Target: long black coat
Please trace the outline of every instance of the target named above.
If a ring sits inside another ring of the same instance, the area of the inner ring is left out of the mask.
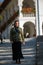
[[[18,59],[23,58],[21,47],[21,42],[19,40],[18,42],[14,42],[12,45],[12,49],[13,55],[13,60],[14,60]]]
[[[13,41],[12,46],[13,59],[14,60],[18,59],[23,58],[21,47],[22,41],[24,41],[24,37],[22,31],[22,29],[20,28],[12,28],[10,32],[10,40]]]

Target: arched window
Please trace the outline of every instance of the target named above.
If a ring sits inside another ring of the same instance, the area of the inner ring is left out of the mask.
[[[22,8],[22,12],[24,16],[35,16],[35,2],[32,0],[23,0],[22,4],[23,4]]]
[[[24,30],[24,37],[31,37],[36,36],[36,31],[34,23],[33,23],[29,21],[25,23],[24,24],[23,26],[24,28],[23,32]]]

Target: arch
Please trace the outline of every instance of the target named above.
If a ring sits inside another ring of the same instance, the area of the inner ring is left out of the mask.
[[[23,0],[22,4],[24,5],[22,7],[28,8],[27,7],[35,8],[35,2],[32,0]]]
[[[24,22],[23,28],[24,26],[23,32],[24,30],[24,37],[31,37],[36,36],[36,33],[35,24],[30,21],[29,21],[25,23]]]
[[[22,13],[26,15],[30,14],[34,14],[35,17],[36,11],[35,7],[36,9],[35,5],[35,1],[31,0],[23,0],[22,5]]]

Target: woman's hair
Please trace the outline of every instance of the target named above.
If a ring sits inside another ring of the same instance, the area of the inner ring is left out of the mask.
[[[19,22],[19,20],[15,20],[14,22],[14,26],[15,28],[15,23],[18,22]]]

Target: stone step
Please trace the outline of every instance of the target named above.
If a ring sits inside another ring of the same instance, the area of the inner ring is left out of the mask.
[[[21,64],[18,65],[35,65],[36,61],[35,63],[36,59],[36,45],[35,41],[31,39],[32,40],[28,40],[28,38],[26,42],[25,40],[25,45],[22,44],[22,53],[24,57],[24,59],[21,59]],[[18,64],[13,63],[12,56],[12,44],[11,44],[7,42],[7,43],[0,44],[0,62],[1,60],[0,64],[6,65],[4,64],[9,65],[14,65],[12,64],[16,65]]]

